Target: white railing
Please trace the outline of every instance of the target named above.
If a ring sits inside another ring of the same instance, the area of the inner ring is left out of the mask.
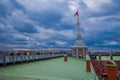
[[[15,62],[13,63],[18,62],[26,61],[35,60],[44,59],[58,57],[65,55],[63,54],[50,54],[52,55],[48,54],[46,55],[28,55],[30,56],[24,55],[18,55],[20,56],[12,55],[13,56],[0,55],[0,64],[12,63]]]

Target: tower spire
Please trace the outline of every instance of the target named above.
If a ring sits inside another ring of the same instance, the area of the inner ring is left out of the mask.
[[[77,39],[79,40],[83,38],[81,38],[80,29],[80,24],[79,15],[79,11],[77,9],[77,18],[76,16],[77,20],[77,28],[78,26],[77,30],[78,28],[77,33]]]
[[[72,55],[74,56],[75,55],[77,57],[81,56],[79,57],[85,57],[86,53],[87,55],[88,49],[88,48],[82,39],[80,32],[80,26],[79,13],[78,8],[76,12],[74,15],[74,17],[77,16],[76,18],[77,24],[77,35],[76,40],[73,46],[72,47]]]

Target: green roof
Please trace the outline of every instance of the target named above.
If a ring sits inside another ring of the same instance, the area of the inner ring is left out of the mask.
[[[107,66],[117,66],[117,64],[112,60],[110,60],[111,64],[107,64]]]
[[[101,56],[101,60],[110,60],[110,56]],[[120,60],[120,56],[113,56],[113,60],[117,60],[115,61]],[[98,56],[97,55],[97,60],[99,60]]]
[[[64,62],[64,58],[62,57],[63,58],[58,58],[46,60],[32,62],[20,64],[12,65],[4,67],[0,67],[0,80],[93,80],[91,79],[90,79],[92,74],[91,72],[86,72],[86,61],[83,59],[76,58],[70,57],[68,57],[68,61],[66,62]]]
[[[90,56],[88,55],[86,55],[86,60],[90,60]]]

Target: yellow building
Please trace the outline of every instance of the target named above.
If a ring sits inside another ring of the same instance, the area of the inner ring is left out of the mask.
[[[76,41],[74,45],[72,47],[72,55],[78,57],[85,57],[85,56],[88,52],[88,48],[85,44],[82,39],[80,40],[81,39],[76,39]]]

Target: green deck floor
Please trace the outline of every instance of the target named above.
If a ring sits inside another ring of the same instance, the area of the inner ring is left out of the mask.
[[[85,64],[86,66],[85,60],[76,58],[73,58],[69,57],[67,62],[64,62],[63,60],[63,56],[62,58],[58,58],[45,60],[32,62],[22,64],[12,65],[4,67],[0,67],[0,80],[90,80],[91,74],[91,72],[86,72],[85,68],[86,68]]]

